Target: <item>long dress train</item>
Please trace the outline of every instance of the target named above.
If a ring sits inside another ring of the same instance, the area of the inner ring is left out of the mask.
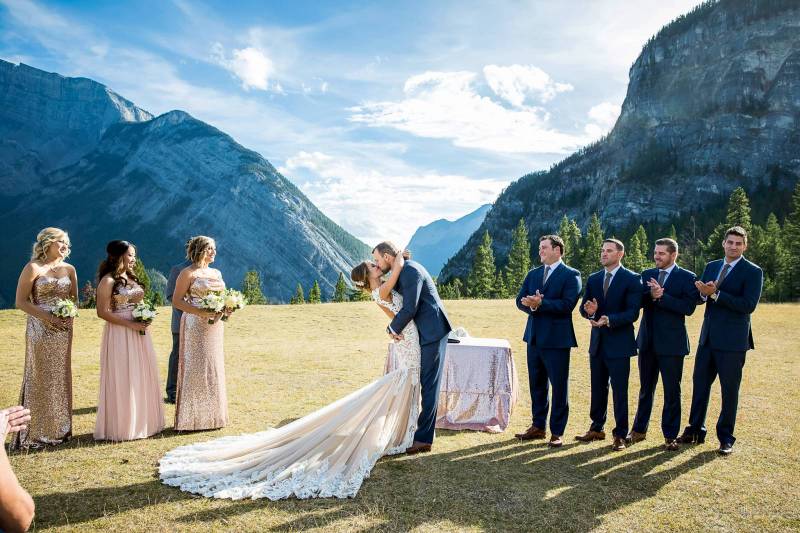
[[[420,348],[417,327],[412,322],[403,330],[404,340],[392,344],[393,356],[400,364],[397,369],[345,397],[283,427],[256,433],[222,438],[206,442],[180,447],[169,452],[160,460],[160,476],[163,483],[208,497],[238,499],[247,498],[266,498],[277,500],[294,496],[298,498],[331,497],[354,497],[380,457],[403,452],[412,443],[419,412],[420,393],[419,386]],[[402,298],[397,292],[392,292],[392,302],[381,301],[375,291],[372,298],[396,313],[402,306]]]

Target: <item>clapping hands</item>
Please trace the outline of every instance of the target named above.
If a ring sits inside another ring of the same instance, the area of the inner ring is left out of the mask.
[[[593,300],[588,300],[584,303],[583,308],[587,315],[591,318],[597,312],[598,308],[598,304],[596,298],[591,299]]]
[[[522,297],[520,301],[525,306],[530,308],[534,310],[538,309],[542,302],[543,296],[537,288],[536,294]]]
[[[702,296],[709,297],[717,291],[717,284],[713,281],[709,281],[705,283],[701,281],[696,281],[695,284],[696,287]]]
[[[660,299],[663,295],[664,289],[656,280],[651,278],[651,279],[647,281],[647,284],[650,289],[651,298],[654,300]]]

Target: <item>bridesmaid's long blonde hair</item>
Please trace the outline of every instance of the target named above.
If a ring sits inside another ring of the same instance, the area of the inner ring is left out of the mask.
[[[45,261],[47,257],[47,251],[50,245],[62,240],[69,246],[71,245],[67,232],[55,227],[48,227],[41,230],[36,237],[36,241],[33,245],[31,261]],[[71,250],[68,250],[64,258],[68,257]]]

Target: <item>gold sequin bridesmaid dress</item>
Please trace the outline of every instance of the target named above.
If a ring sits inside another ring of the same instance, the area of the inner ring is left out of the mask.
[[[25,368],[19,403],[31,411],[31,420],[27,429],[17,433],[12,445],[15,449],[37,447],[47,444],[54,445],[66,440],[72,435],[72,389],[71,360],[72,326],[63,331],[59,330],[35,317],[29,315],[27,319]],[[67,276],[62,277],[40,276],[33,281],[31,302],[50,313],[57,300],[70,298],[72,280]]]
[[[228,417],[223,349],[224,323],[218,320],[213,324],[208,324],[207,318],[184,312],[181,319],[180,345],[176,404],[175,429],[180,431],[189,430],[203,430],[221,428],[227,425]],[[192,281],[186,301],[195,307],[199,307],[201,299],[211,291],[221,291],[225,289],[223,279],[197,277]]]
[[[156,355],[149,330],[143,336],[137,331],[127,327],[107,322],[103,333],[100,357],[100,388],[96,424],[94,434],[96,440],[122,441],[146,438],[162,431],[164,427],[164,415],[161,397]],[[131,321],[133,308],[144,299],[144,288],[130,280],[127,285],[118,284],[114,289],[111,300],[112,313]]]

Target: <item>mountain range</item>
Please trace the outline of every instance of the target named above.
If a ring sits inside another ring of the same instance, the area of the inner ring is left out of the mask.
[[[752,200],[754,218],[760,223],[771,210],[781,217],[788,213],[792,189],[800,177],[800,3],[795,0],[721,0],[705,2],[666,26],[646,43],[629,72],[629,84],[621,113],[612,131],[604,138],[570,156],[548,170],[527,174],[504,189],[480,227],[448,262],[439,277],[444,281],[466,276],[483,233],[488,230],[493,239],[495,256],[504,264],[511,242],[512,230],[522,218],[532,237],[557,230],[564,214],[585,229],[593,213],[597,213],[606,232],[625,238],[641,223],[649,227],[649,233],[664,232],[674,223],[681,241],[706,233],[718,220],[732,189],[742,185]]]
[[[0,224],[4,229],[0,237],[4,257],[0,265],[0,307],[12,306],[17,277],[28,258],[37,232],[45,226],[57,226],[69,232],[73,245],[70,261],[77,267],[80,283],[93,278],[108,240],[125,239],[137,244],[138,254],[147,267],[164,272],[183,259],[186,239],[202,233],[216,238],[218,249],[216,264],[230,286],[239,287],[247,270],[260,272],[263,292],[272,302],[288,301],[299,282],[307,289],[318,279],[324,296],[331,296],[339,274],[369,255],[369,248],[320,212],[303,193],[259,154],[242,146],[227,134],[177,109],[156,117],[96,81],[84,78],[72,78],[0,60]]]

